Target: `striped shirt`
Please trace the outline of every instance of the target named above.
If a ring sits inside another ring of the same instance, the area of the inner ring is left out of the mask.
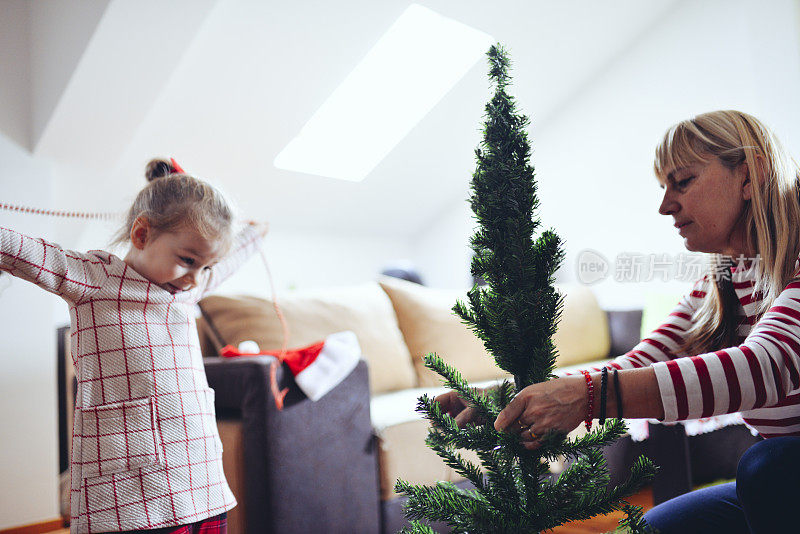
[[[755,275],[738,268],[734,271],[733,284],[739,303],[739,345],[691,357],[680,350],[694,315],[706,297],[707,279],[702,279],[683,297],[664,323],[626,354],[613,360],[608,366],[620,369],[638,368],[650,365],[654,368],[664,408],[665,422],[709,417],[722,414],[740,412],[744,420],[765,438],[800,434],[800,280],[789,283],[762,318],[756,323],[756,312],[762,296],[754,291]]]

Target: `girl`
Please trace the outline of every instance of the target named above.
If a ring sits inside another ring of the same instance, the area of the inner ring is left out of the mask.
[[[705,532],[745,533],[794,532],[798,527],[791,511],[800,498],[800,342],[800,214],[798,168],[785,153],[775,136],[756,118],[737,111],[715,111],[686,120],[670,128],[656,151],[655,173],[665,194],[658,213],[670,216],[687,249],[713,254],[710,274],[699,280],[662,325],[630,352],[614,360],[604,371],[560,378],[526,387],[498,416],[494,427],[519,432],[527,448],[539,447],[538,437],[551,430],[569,432],[585,418],[597,417],[600,404],[591,392],[606,393],[608,415],[676,421],[737,412],[766,439],[749,448],[739,463],[736,482],[691,492],[653,508],[644,517],[661,534]],[[472,411],[452,391],[437,399],[462,425],[473,418]],[[601,376],[610,370],[617,375],[609,387],[601,392]]]
[[[62,297],[69,305],[71,321],[71,353],[78,380],[71,461],[71,533],[155,530],[162,532],[226,532],[225,512],[237,504],[224,478],[214,407],[214,392],[208,386],[201,357],[193,310],[196,302],[236,270],[258,247],[266,228],[251,224],[235,237],[231,238],[232,212],[219,192],[164,160],[152,160],[145,171],[149,184],[139,193],[115,242],[131,242],[124,260],[106,251],[75,252],[0,227],[0,268]]]

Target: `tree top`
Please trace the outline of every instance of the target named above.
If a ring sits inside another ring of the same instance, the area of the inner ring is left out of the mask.
[[[499,44],[492,45],[487,54],[490,66],[489,71],[490,78],[503,88],[512,80],[508,72],[511,62],[505,49]]]

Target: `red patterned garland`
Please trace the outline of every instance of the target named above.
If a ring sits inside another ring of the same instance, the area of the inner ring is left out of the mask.
[[[71,212],[59,210],[51,210],[27,207],[4,203],[0,203],[0,209],[15,212],[58,217],[86,219],[111,220],[119,218],[120,214],[108,213],[97,213]]]

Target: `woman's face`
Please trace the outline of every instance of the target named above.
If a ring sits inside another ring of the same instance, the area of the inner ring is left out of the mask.
[[[732,170],[724,166],[717,157],[713,157],[709,162],[699,162],[686,167],[674,169],[668,173],[666,181],[660,184],[665,193],[658,212],[664,215],[671,215],[678,232],[684,239],[684,246],[691,251],[725,254],[734,257],[752,254],[746,248],[743,214],[751,193],[746,164],[742,164]]]

